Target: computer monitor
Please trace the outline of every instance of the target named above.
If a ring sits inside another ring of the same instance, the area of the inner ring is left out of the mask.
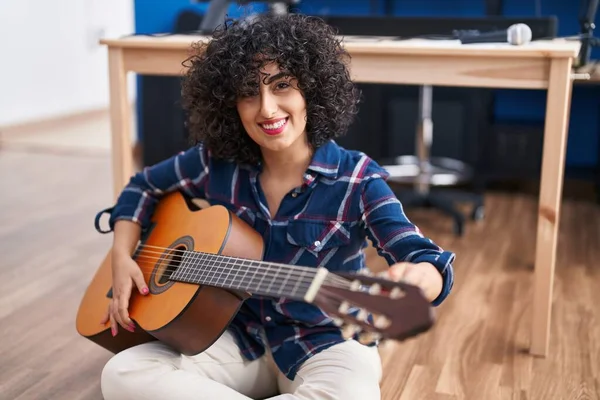
[[[199,30],[200,32],[206,34],[210,34],[225,20],[230,3],[234,1],[241,5],[245,5],[255,1],[251,0],[195,0],[198,2],[204,2],[208,1],[210,2],[206,13],[203,18]],[[300,0],[264,0],[258,2],[268,3],[274,12],[285,12],[288,6],[299,4]]]

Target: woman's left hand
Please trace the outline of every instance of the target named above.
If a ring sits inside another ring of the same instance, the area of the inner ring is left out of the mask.
[[[402,281],[417,286],[421,288],[425,296],[430,302],[437,298],[441,292],[443,287],[443,281],[442,276],[438,270],[431,264],[426,262],[416,263],[401,262],[393,265],[389,268],[388,273],[391,279],[397,281]]]

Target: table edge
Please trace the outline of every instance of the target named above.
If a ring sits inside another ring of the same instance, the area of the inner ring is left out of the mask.
[[[449,56],[482,57],[529,58],[574,58],[578,56],[580,46],[565,47],[555,49],[528,47],[510,48],[478,49],[478,47],[466,45],[462,47],[454,47],[449,51],[443,47],[399,47],[389,46],[375,45],[368,43],[351,42],[343,44],[351,55],[393,55],[436,56],[442,57]],[[140,41],[130,40],[126,37],[101,39],[99,43],[110,48],[120,48],[126,50],[145,50],[186,51],[191,52],[191,45],[201,40],[209,39],[208,37],[196,36],[197,39],[191,39],[188,43],[160,41],[163,36],[157,36],[156,40]]]

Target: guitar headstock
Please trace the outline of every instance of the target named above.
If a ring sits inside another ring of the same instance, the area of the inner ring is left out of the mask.
[[[360,273],[330,273],[327,279],[323,282],[315,299],[314,303],[334,319],[337,325],[341,327],[345,337],[349,338],[358,335],[358,339],[364,343],[380,339],[404,340],[429,330],[434,323],[433,308],[419,287],[402,282],[393,281],[385,278]]]

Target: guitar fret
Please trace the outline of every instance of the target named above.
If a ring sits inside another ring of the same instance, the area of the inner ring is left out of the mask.
[[[220,269],[221,267],[219,279],[218,281],[220,285],[228,286],[225,284],[227,283],[227,279],[231,272],[231,268],[227,268],[227,262],[225,259],[221,259],[220,264]]]
[[[208,276],[209,272],[209,267],[207,264],[208,255],[206,254],[200,254],[199,259],[199,267],[200,265],[197,281],[197,283],[202,284],[205,280],[205,276]]]
[[[210,284],[220,286],[224,284],[224,276],[227,271],[223,264],[224,264],[223,260],[219,258],[217,262],[213,265],[215,265],[215,270],[213,275],[210,280]]]
[[[275,274],[272,279],[271,283],[269,285],[266,290],[268,293],[270,290],[272,285],[274,284],[277,277],[281,270],[281,266],[279,266]]]
[[[193,268],[193,273],[191,274],[191,278],[194,282],[198,282],[201,274],[202,273],[202,269],[197,267],[199,266],[197,265],[201,265],[201,262],[203,255],[202,253],[193,253],[192,259],[194,260],[195,268]]]
[[[186,269],[191,266],[191,263],[189,263],[189,258],[188,254],[184,254],[178,267],[175,271],[171,273],[171,279],[177,280],[181,280],[185,274]],[[167,265],[165,265],[165,270],[168,272],[173,268],[172,263],[167,263]]]
[[[285,289],[287,282],[289,279],[292,272],[290,271],[289,271],[282,284],[280,288],[277,292],[280,296],[284,291],[285,293]]]
[[[246,277],[249,273],[250,271],[248,263],[251,263],[251,261],[245,260],[241,260],[241,266],[244,268],[245,272],[244,276],[240,282],[240,288],[242,288],[246,290],[249,290],[252,286],[252,282],[255,276],[255,274],[250,274],[248,283],[246,283]]]
[[[203,274],[202,281],[201,283],[204,284],[208,285],[212,284],[212,280],[214,279],[215,272],[217,272],[218,271],[217,262],[213,260],[212,261],[208,255],[205,260],[204,265],[205,273]]]
[[[188,253],[184,253],[182,260],[178,269],[178,270],[175,272],[179,274],[180,279],[185,280],[188,273],[191,268],[192,264],[191,255]]]
[[[240,282],[237,278],[237,277],[240,272],[240,268],[236,265],[237,261],[238,260],[234,260],[233,263],[231,263],[230,267],[231,271],[235,272],[235,273],[230,280],[229,286],[238,289],[239,287],[239,282]]]
[[[302,281],[302,279],[306,273],[305,269],[304,271],[303,269],[302,272],[296,283],[293,287],[291,291],[292,296],[296,296],[296,291]]]
[[[260,288],[260,286],[266,275],[264,274],[263,274],[260,280],[256,286],[258,288]],[[258,270],[257,268],[257,271],[255,271],[254,275],[256,275],[256,274]],[[255,263],[250,263],[253,264]]]
[[[191,268],[189,273],[188,278],[191,281],[196,281],[197,279],[197,274],[199,274],[199,269],[196,267],[192,267],[194,268]],[[193,252],[191,258],[191,259],[194,264],[194,266],[197,266],[200,260],[202,254]]]
[[[256,271],[251,267],[252,261],[242,260],[240,263],[245,272],[244,276],[240,283],[246,291],[250,291],[253,286],[256,276],[257,278]]]

